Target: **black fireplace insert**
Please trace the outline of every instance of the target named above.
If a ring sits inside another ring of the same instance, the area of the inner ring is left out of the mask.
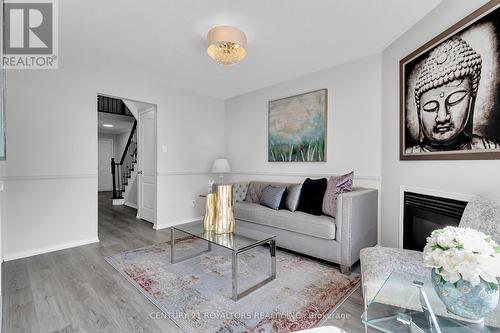
[[[404,210],[403,233],[403,248],[408,249],[422,251],[426,243],[426,239],[434,230],[442,228],[446,226],[458,226],[467,202],[458,200],[433,196],[410,192],[404,192]]]

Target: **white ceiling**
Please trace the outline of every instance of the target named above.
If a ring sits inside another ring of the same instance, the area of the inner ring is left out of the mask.
[[[60,62],[64,65],[64,58],[87,62],[89,66],[112,66],[137,70],[159,78],[167,83],[218,98],[227,98],[382,51],[388,45],[438,4],[440,0],[172,0],[59,0],[60,44]],[[211,27],[221,24],[234,25],[246,32],[248,39],[248,55],[244,61],[231,67],[222,67],[214,63],[206,54],[205,37]],[[95,53],[98,57],[87,57]]]
[[[117,134],[128,133],[132,128],[135,118],[130,116],[117,115],[103,112],[98,112],[98,133],[107,134]],[[104,127],[103,124],[109,124],[114,126],[112,127]]]

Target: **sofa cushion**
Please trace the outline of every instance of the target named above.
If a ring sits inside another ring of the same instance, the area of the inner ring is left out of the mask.
[[[249,183],[248,182],[245,182],[241,183],[234,183],[233,186],[233,198],[234,202],[240,202],[245,200],[249,185]]]
[[[278,187],[279,186],[287,186],[291,185],[287,183],[269,182],[250,182],[249,185],[247,192],[246,197],[244,201],[254,203],[260,203],[260,199],[262,195],[263,190],[269,185]]]
[[[278,210],[280,206],[284,192],[286,191],[286,187],[284,186],[279,186],[279,187],[268,185],[263,191],[260,200],[260,204],[268,207],[275,210]]]
[[[314,180],[307,177],[302,186],[300,198],[299,203],[297,210],[311,214],[316,215],[321,215],[322,213],[323,198],[326,190],[327,184],[327,178],[316,179]]]
[[[299,233],[324,239],[332,240],[335,239],[336,231],[335,219],[324,215],[320,216],[316,216],[299,211],[293,212],[286,210],[274,210],[254,203],[240,202],[234,204],[234,213],[236,218],[247,221]],[[236,227],[237,229],[237,220]]]
[[[349,173],[344,175],[338,176],[332,176],[328,181],[327,187],[326,191],[324,195],[322,209],[323,214],[331,216],[336,217],[337,202],[337,198],[339,194],[352,191],[353,179],[354,172]]]
[[[286,208],[292,212],[296,211],[297,209],[300,198],[302,184],[293,184],[288,187],[288,191],[286,201]]]

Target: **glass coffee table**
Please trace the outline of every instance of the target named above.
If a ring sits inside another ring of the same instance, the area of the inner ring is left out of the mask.
[[[396,270],[390,274],[374,298],[369,303],[361,318],[363,323],[382,332],[412,332],[452,333],[470,332],[487,333],[500,332],[500,306],[487,315],[482,323],[469,322],[465,319],[449,313],[445,307],[444,303],[440,300],[433,287],[430,276],[421,276]]]
[[[217,234],[213,231],[204,231],[203,219],[199,221],[178,225],[171,227],[171,263],[174,264],[200,255],[207,252],[211,251],[211,245],[214,244],[232,252],[232,299],[236,301],[268,283],[276,278],[276,247],[275,236],[259,231],[243,228],[238,226],[238,220],[236,220],[235,232],[227,234]],[[242,253],[265,244],[269,244],[271,275],[267,278],[241,292],[238,292],[238,255]],[[180,232],[206,241],[208,245],[206,250],[180,258],[176,257],[175,249],[176,241],[176,233]]]

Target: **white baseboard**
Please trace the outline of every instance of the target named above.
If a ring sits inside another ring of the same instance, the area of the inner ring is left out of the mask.
[[[46,253],[52,252],[79,246],[86,245],[94,243],[99,242],[98,237],[94,238],[83,240],[52,246],[43,247],[31,250],[18,252],[17,253],[7,254],[4,255],[4,261],[9,261],[24,258]]]
[[[136,209],[137,209],[137,205],[133,203],[128,202],[124,202],[123,205]]]
[[[174,221],[167,224],[163,224],[159,225],[157,222],[153,227],[156,231],[157,230],[168,228],[172,226],[198,221],[203,219],[203,216],[198,216],[200,217],[195,217],[182,220]]]
[[[125,200],[123,198],[121,199],[112,199],[112,205],[124,205]]]

